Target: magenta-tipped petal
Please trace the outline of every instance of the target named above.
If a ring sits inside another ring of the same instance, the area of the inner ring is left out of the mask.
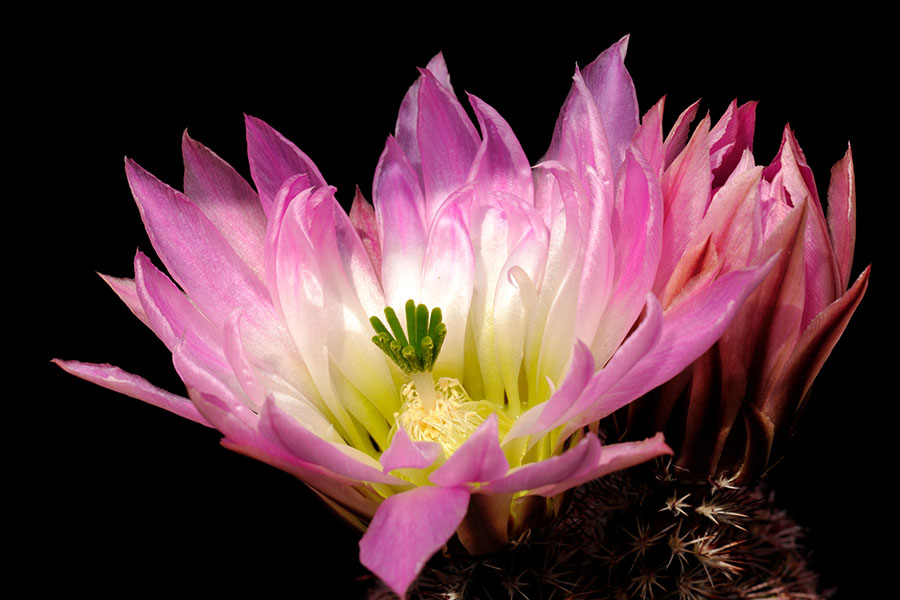
[[[633,134],[638,125],[639,115],[638,103],[632,79],[624,65],[624,61],[630,36],[626,35],[615,44],[601,53],[596,59],[583,70],[584,80],[598,107],[606,135],[614,170],[624,159],[625,153],[631,143]]]
[[[479,191],[484,194],[496,191],[510,194],[518,198],[529,199],[533,198],[533,185],[531,169],[526,156],[508,123],[495,110],[482,100],[470,94],[468,98],[477,117],[482,134],[483,140],[474,159],[467,180],[477,182]]]
[[[421,159],[422,177],[426,206],[426,222],[430,221],[444,200],[460,186],[464,184],[480,144],[480,139],[464,109],[451,91],[447,89],[428,71],[423,71],[418,93],[417,138]]]
[[[184,177],[184,192],[191,200],[210,220],[230,245],[251,270],[261,277],[263,272],[262,258],[266,224],[266,216],[257,194],[243,178],[226,162],[208,148],[192,139],[185,132],[182,142],[182,151],[185,168]]]
[[[443,312],[443,322],[447,325],[448,332],[435,367],[436,376],[460,373],[464,367],[464,348],[465,334],[474,284],[475,260],[472,244],[465,222],[466,212],[465,206],[471,197],[470,190],[464,189],[457,195],[450,197],[432,223],[424,256],[420,280],[421,292],[417,297],[428,306],[440,306]],[[447,265],[453,265],[452,269],[446,269]]]
[[[135,398],[164,409],[201,424],[211,426],[197,410],[189,399],[168,392],[151,384],[142,377],[126,372],[119,368],[108,364],[97,364],[54,359],[53,362],[69,373],[101,386]]]
[[[808,203],[804,246],[805,284],[805,293],[806,297],[801,327],[805,328],[811,320],[843,292],[839,282],[841,277],[829,234],[827,222],[818,195],[812,173],[790,128],[785,128],[783,140],[776,163],[780,165],[780,173],[784,187],[792,199],[805,199]]]
[[[394,136],[417,174],[421,178],[422,172],[417,132],[418,124],[418,91],[425,75],[423,72],[418,79],[410,86],[401,103],[395,128]],[[424,71],[428,72],[445,88],[452,93],[453,89],[450,82],[449,73],[443,56],[440,52],[429,61]]]
[[[260,196],[263,207],[268,215],[278,191],[286,180],[293,176],[300,174],[307,175],[312,186],[326,186],[325,181],[315,164],[289,140],[260,119],[246,115],[245,120],[250,170]]]
[[[465,487],[443,487],[425,486],[390,496],[380,506],[360,542],[360,562],[374,573],[402,598],[429,558],[449,540],[465,517],[470,495]]]
[[[141,322],[150,327],[150,323],[137,295],[136,284],[133,279],[115,277],[99,273],[98,274],[120,299],[125,303],[128,308]]]
[[[635,133],[633,143],[659,178],[662,174],[665,166],[665,146],[663,136],[663,115],[665,103],[665,97],[663,97],[645,113],[641,120],[641,124]]]
[[[697,100],[680,114],[672,128],[667,135],[664,142],[665,152],[665,156],[664,167],[667,169],[682,152],[687,144],[691,124],[695,118],[699,108],[700,101]]]
[[[238,306],[244,307],[248,321],[272,331],[279,327],[271,308],[268,291],[262,282],[238,256],[207,217],[185,196],[162,183],[132,161],[126,161],[126,172],[152,244],[171,275],[206,316],[219,325],[223,324],[233,309]],[[183,240],[193,240],[189,245]]]
[[[188,343],[195,354],[203,356],[206,362],[215,364],[224,370],[226,366],[221,349],[222,334],[196,307],[183,292],[142,253],[138,251],[134,262],[136,293],[147,318],[148,325],[171,351],[181,341]]]

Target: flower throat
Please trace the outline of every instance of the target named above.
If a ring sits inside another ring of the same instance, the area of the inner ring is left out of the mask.
[[[472,401],[459,379],[443,377],[435,381],[431,373],[447,333],[440,307],[434,307],[430,313],[424,304],[417,304],[411,299],[404,305],[407,327],[405,333],[393,307],[384,308],[387,326],[376,316],[371,316],[370,321],[376,333],[372,340],[410,379],[401,389],[402,405],[400,411],[395,414],[396,426],[404,429],[411,440],[435,442],[441,445],[445,456],[449,457],[478,427],[493,412],[493,406],[487,401]]]

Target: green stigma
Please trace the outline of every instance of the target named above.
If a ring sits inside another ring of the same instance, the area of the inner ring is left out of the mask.
[[[442,321],[442,313],[439,307],[433,308],[429,316],[428,308],[423,304],[417,304],[410,298],[405,306],[407,328],[405,333],[393,308],[388,306],[384,311],[388,327],[375,315],[369,319],[376,334],[371,340],[405,373],[411,376],[415,373],[431,371],[439,355],[440,350],[447,333],[446,325]]]

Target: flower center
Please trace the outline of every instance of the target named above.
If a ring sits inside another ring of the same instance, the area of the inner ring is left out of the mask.
[[[400,412],[395,414],[397,425],[405,430],[411,440],[436,442],[442,446],[445,457],[449,457],[481,424],[493,412],[493,408],[489,403],[472,401],[460,381],[454,378],[443,377],[433,384],[435,395],[435,406],[431,409],[426,408],[418,392],[423,386],[410,382],[401,387],[403,402]]]
[[[424,304],[417,305],[410,299],[405,306],[407,328],[405,332],[393,308],[389,307],[384,310],[387,326],[376,316],[371,316],[370,321],[376,333],[372,340],[410,379],[400,390],[402,401],[401,410],[395,414],[396,426],[404,429],[411,440],[440,443],[446,458],[450,456],[482,423],[496,408],[487,400],[473,401],[459,380],[443,376],[435,382],[431,372],[447,333],[440,308],[434,307],[430,313]]]

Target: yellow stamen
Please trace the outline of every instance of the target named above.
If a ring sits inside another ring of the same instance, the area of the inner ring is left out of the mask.
[[[405,384],[401,389],[401,395],[404,401],[400,412],[395,414],[398,426],[404,428],[411,440],[436,442],[440,444],[444,452],[445,457],[449,457],[478,427],[493,412],[491,403],[471,401],[466,391],[457,379],[442,377],[434,385],[434,406],[430,411],[426,406],[413,382]]]

